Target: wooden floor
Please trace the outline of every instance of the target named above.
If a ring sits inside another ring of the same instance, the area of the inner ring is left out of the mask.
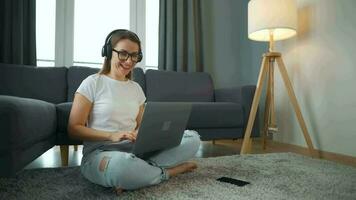
[[[215,144],[212,143],[212,141],[204,141],[196,155],[196,157],[203,157],[201,158],[212,157],[230,155],[234,155],[239,154],[242,144],[242,140],[216,140]],[[267,153],[284,152],[292,152],[304,155],[308,155],[308,152],[303,148],[291,145],[269,141],[268,141],[266,150],[262,149],[260,139],[254,139],[252,145],[252,152],[250,153],[257,154]],[[27,169],[34,168],[39,168],[60,167],[61,165],[60,153],[59,146],[56,146],[51,149],[35,160],[26,167]],[[352,157],[346,156],[346,158],[342,156],[333,156],[336,154],[332,154],[332,155],[320,153],[325,159],[334,161],[343,164],[350,165],[356,167],[356,158]],[[69,156],[69,166],[79,166],[82,156],[82,146],[79,146],[78,151],[74,151],[74,147],[70,145]]]

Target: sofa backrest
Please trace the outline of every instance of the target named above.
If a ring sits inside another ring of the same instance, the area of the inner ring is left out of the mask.
[[[98,73],[100,69],[99,68],[83,67],[75,66],[73,66],[68,68],[67,79],[68,89],[67,96],[67,100],[68,102],[72,102],[74,98],[74,95],[77,89],[83,80],[89,76],[93,74]],[[133,72],[132,77],[134,81],[138,82],[145,92],[145,83],[144,74],[142,68],[134,68]]]
[[[63,67],[38,67],[21,65],[5,64],[0,63],[0,95],[6,95],[37,99],[53,103],[58,103],[66,101],[67,95],[67,86],[66,82],[67,68]]]
[[[135,67],[132,72],[132,80],[138,83],[141,87],[145,93],[146,95],[146,84],[145,75],[143,69],[138,67]]]
[[[169,71],[151,70],[147,70],[145,75],[146,79],[146,91],[147,101],[171,101],[194,102],[210,102],[214,101],[214,88],[212,80],[208,73],[200,72],[177,72]]]
[[[98,72],[100,69],[96,68],[72,66],[68,68],[64,67],[42,67],[8,64],[0,63],[0,95],[6,95],[37,99],[57,104],[58,103],[69,102],[73,101],[75,92],[83,80],[90,75]],[[151,70],[147,70],[145,74],[141,68],[135,68],[133,71],[133,80],[139,83],[146,95],[148,101],[178,101],[201,102],[210,102],[214,100],[213,88],[213,83],[208,73],[198,72],[191,73]]]
[[[67,100],[65,101],[71,102],[73,101],[75,92],[84,79],[93,74],[98,73],[99,69],[100,68],[82,67],[76,66],[72,66],[68,68],[67,81],[68,88],[67,93]]]

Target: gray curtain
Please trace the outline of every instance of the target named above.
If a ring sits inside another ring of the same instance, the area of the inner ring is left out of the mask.
[[[158,69],[163,70],[189,72],[199,72],[204,71],[203,66],[203,57],[202,59],[203,51],[202,37],[201,6],[201,0],[160,0],[159,27],[159,54]]]
[[[0,3],[0,63],[21,64],[32,65],[36,65],[36,0],[1,0]]]

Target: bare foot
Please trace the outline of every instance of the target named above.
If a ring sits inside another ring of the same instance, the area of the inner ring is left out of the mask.
[[[123,193],[125,191],[121,188],[117,187],[118,188],[114,188],[116,195],[119,195]]]
[[[194,162],[185,162],[181,164],[172,168],[167,169],[167,171],[170,177],[172,177],[182,173],[190,172],[196,169],[197,168],[197,164]]]

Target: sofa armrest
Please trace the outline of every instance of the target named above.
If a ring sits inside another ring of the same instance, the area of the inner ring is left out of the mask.
[[[39,100],[12,96],[0,95],[0,138],[1,136],[0,145],[0,152],[8,151],[14,148],[27,148],[35,143],[52,137],[55,138],[56,124],[56,109],[54,104]]]
[[[232,102],[236,103],[241,104],[243,108],[243,112],[244,124],[248,125],[247,124],[248,119],[253,100],[254,95],[256,87],[255,85],[246,85],[238,87],[228,88],[215,89],[214,93],[216,102]],[[259,135],[259,117],[257,112],[254,125],[253,136]]]
[[[215,101],[218,102],[232,102],[236,103],[241,104],[246,111],[249,111],[252,104],[254,94],[256,86],[252,85],[247,85],[238,87],[231,88],[227,88],[215,89],[214,93],[215,95]]]

